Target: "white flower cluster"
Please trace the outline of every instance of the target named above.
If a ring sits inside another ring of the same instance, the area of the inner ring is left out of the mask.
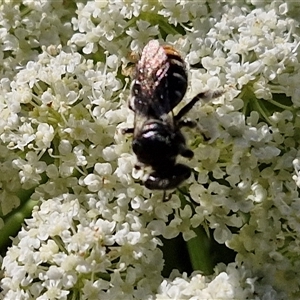
[[[0,231],[16,208],[23,208],[25,195],[39,204],[13,241],[2,261],[3,278],[1,284],[3,299],[222,299],[299,299],[299,280],[300,202],[299,101],[299,19],[300,7],[295,1],[183,1],[107,1],[78,2],[68,1],[5,1],[0,7],[0,51],[2,71],[0,77],[0,185]],[[134,114],[128,110],[129,85],[121,71],[151,38],[174,45],[189,63],[189,88],[186,99],[203,90],[224,88],[224,96],[207,103],[198,104],[188,116],[197,121],[203,134],[196,130],[188,130],[184,133],[195,155],[187,164],[195,171],[182,187],[170,194],[168,201],[163,201],[161,192],[151,192],[137,181],[142,175],[133,168],[135,161],[130,144],[131,138],[123,135],[120,129],[132,126]],[[198,226],[203,226],[212,232],[214,240],[236,251],[235,263],[217,265],[214,274],[209,276],[172,272],[168,279],[162,277],[164,260],[161,237],[171,239],[181,234],[186,241],[195,237]]]
[[[224,299],[250,299],[251,295],[253,295],[254,287],[254,280],[246,278],[251,274],[242,267],[238,269],[234,264],[230,264],[227,266],[220,264],[213,279],[209,276],[205,276],[195,273],[188,277],[187,274],[179,274],[177,270],[171,274],[169,279],[164,280],[161,285],[156,299],[203,299],[207,300]]]
[[[163,263],[161,252],[157,247],[158,239],[150,232],[153,230],[145,228],[134,211],[126,214],[116,208],[114,202],[110,201],[103,195],[100,202],[96,194],[86,194],[79,198],[69,194],[65,194],[47,201],[33,211],[32,218],[26,222],[29,229],[22,229],[18,236],[19,241],[17,246],[13,246],[10,250],[10,254],[4,258],[3,264],[7,275],[2,281],[2,285],[5,295],[5,299],[95,299],[103,298],[116,299],[121,295],[126,299],[132,297],[143,299],[151,292],[153,293],[160,280],[160,273]]]

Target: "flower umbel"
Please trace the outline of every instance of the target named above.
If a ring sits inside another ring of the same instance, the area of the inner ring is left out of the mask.
[[[1,5],[0,54],[1,58],[0,93],[0,244],[2,252],[1,299],[284,299],[299,299],[299,190],[300,184],[299,137],[299,23],[300,5],[294,1],[135,1],[90,1],[83,3],[68,1],[25,1],[21,3],[7,1]],[[138,57],[146,43],[155,38],[162,44],[170,44],[179,51],[188,64],[189,86],[185,99],[174,109],[174,114],[199,92],[224,89],[224,96],[194,106],[187,117],[197,122],[197,129],[183,129],[188,145],[195,154],[192,160],[183,160],[192,170],[192,176],[164,200],[161,192],[147,190],[139,181],[144,175],[144,170],[134,171],[135,158],[131,150],[131,138],[122,134],[122,129],[133,125],[133,114],[128,108],[130,85],[122,70],[130,67],[131,57]]]

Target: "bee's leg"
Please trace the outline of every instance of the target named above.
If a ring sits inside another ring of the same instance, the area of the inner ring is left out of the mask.
[[[187,148],[182,148],[184,149],[180,149],[180,153],[179,154],[184,157],[189,159],[193,158],[194,154],[195,153],[191,150]]]
[[[162,201],[165,202],[168,200],[166,196],[166,190],[163,191],[163,196]]]
[[[203,100],[208,101],[215,98],[219,97],[225,92],[221,90],[217,90],[215,91],[208,91],[197,94],[194,98],[181,109],[175,117],[174,115],[174,120],[179,123],[180,119],[187,113],[188,113],[197,102],[202,99]]]
[[[195,96],[192,100],[183,107],[174,118],[176,122],[179,122],[182,117],[187,114],[198,101],[203,98],[205,93],[199,93],[199,94]]]
[[[168,196],[166,190],[164,190],[163,195],[162,201],[165,202],[169,201],[172,197],[172,193],[169,193]]]
[[[121,130],[122,134],[133,134],[134,130],[134,128],[125,128]]]
[[[204,140],[206,141],[210,140],[210,139],[207,134],[207,130],[206,130],[198,123],[192,120],[188,119],[182,119],[184,120],[179,120],[178,125],[179,128],[185,127],[192,128],[197,128],[199,132],[203,137]]]

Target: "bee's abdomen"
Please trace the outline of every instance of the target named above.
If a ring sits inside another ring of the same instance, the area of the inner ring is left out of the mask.
[[[186,92],[187,88],[187,75],[185,63],[181,56],[177,52],[171,51],[169,47],[166,51],[165,49],[168,59],[169,63],[169,67],[167,79],[170,107],[172,109],[177,106],[177,105],[183,98]]]

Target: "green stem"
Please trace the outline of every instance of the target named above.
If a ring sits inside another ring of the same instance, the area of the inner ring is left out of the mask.
[[[193,229],[196,235],[197,236],[186,242],[189,255],[189,259],[193,270],[200,270],[203,274],[208,275],[213,273],[213,268],[215,264],[211,249],[212,245],[212,241],[208,234],[205,230],[203,226],[196,227],[198,228]],[[186,205],[190,205],[193,211],[195,212],[195,204],[190,196],[187,191],[185,191],[182,189],[178,189],[181,194],[180,197],[183,208]],[[186,201],[186,197],[190,198],[190,202]]]
[[[293,111],[294,109],[293,107],[284,105],[279,103],[278,102],[271,99],[268,99],[267,101],[277,107],[281,108],[285,110]]]
[[[260,104],[256,97],[254,97],[252,100],[253,100],[254,104],[253,106],[266,121],[271,125],[273,125],[273,123],[269,118],[268,113],[267,115],[267,111],[261,101],[260,100]]]
[[[38,201],[30,199],[27,201],[15,211],[8,216],[5,220],[4,226],[1,228],[0,233],[0,249],[3,251],[9,242],[9,237],[14,237],[20,229],[22,224],[24,221],[24,219],[30,217],[34,206],[38,205]]]
[[[196,237],[192,239],[187,242],[187,246],[193,270],[200,270],[204,275],[208,275],[213,273],[213,269],[214,265],[212,258],[211,251],[211,243],[210,239],[202,226],[201,228],[201,226],[193,230],[196,232]]]
[[[173,27],[175,26],[172,26],[168,23],[167,23],[165,18],[158,18],[157,23],[158,21],[159,28],[165,32],[167,34],[171,34],[176,35],[180,33]]]
[[[240,97],[242,100],[243,98],[244,104],[242,111],[242,112],[244,115],[245,117],[248,113],[249,105],[249,100],[246,96],[245,98],[245,92],[243,89],[239,97]]]

